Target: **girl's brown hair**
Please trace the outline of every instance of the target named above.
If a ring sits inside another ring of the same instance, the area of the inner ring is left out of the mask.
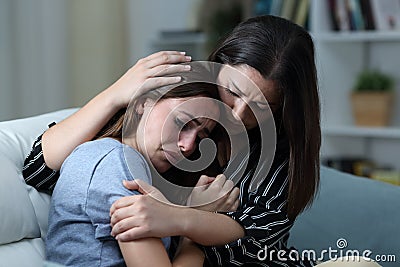
[[[132,101],[128,108],[124,108],[118,111],[99,132],[94,139],[109,137],[122,141],[123,134],[133,134],[140,120],[140,116],[136,112],[136,108],[139,102],[149,98],[151,99],[160,101],[171,98],[184,98],[198,96],[203,96],[218,99],[217,87],[215,84],[204,82],[195,82],[191,83],[184,83],[170,89],[170,87],[166,88],[162,88],[159,90],[154,90],[146,93],[138,97]]]

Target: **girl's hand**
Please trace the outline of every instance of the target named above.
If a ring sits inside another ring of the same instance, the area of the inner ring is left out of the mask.
[[[112,230],[111,235],[116,237],[117,241],[128,241],[148,237],[162,237],[178,235],[181,231],[180,212],[184,207],[172,206],[159,190],[143,181],[139,180],[133,181],[124,181],[124,186],[131,190],[136,190],[143,194],[124,197],[114,202],[110,209],[110,213]]]
[[[180,76],[171,76],[175,73],[189,71],[191,66],[177,63],[191,62],[191,57],[185,55],[185,52],[171,51],[161,51],[148,56],[137,61],[137,63],[132,67],[108,89],[112,96],[115,105],[120,108],[125,107],[128,105],[132,97],[136,94],[138,95],[159,87],[176,83],[182,80]],[[164,77],[165,75],[169,75],[169,77]]]
[[[214,178],[202,175],[199,180],[192,192],[188,200],[188,205],[201,210],[214,212],[218,211],[221,212],[236,211],[239,205],[239,188],[235,187],[232,181],[226,179],[224,175],[221,174]]]

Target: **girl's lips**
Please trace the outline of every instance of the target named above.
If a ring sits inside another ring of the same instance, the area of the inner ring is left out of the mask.
[[[178,155],[180,154],[172,151],[164,150],[163,151],[165,155],[167,160],[173,163],[176,163],[180,161],[181,159],[180,155]]]

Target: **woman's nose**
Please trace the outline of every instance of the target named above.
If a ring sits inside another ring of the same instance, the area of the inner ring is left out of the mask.
[[[196,148],[197,144],[196,145],[197,131],[193,130],[189,130],[191,131],[182,131],[179,136],[178,145],[179,148],[182,152],[184,156],[188,156],[192,154]]]
[[[250,110],[249,107],[246,102],[239,98],[235,101],[233,109],[233,115],[235,119],[240,120],[244,122],[245,119],[249,113]]]

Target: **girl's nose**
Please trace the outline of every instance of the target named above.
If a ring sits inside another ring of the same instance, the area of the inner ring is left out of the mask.
[[[196,148],[197,144],[196,145],[197,131],[193,130],[189,130],[191,131],[182,131],[179,136],[178,145],[179,148],[182,152],[184,156],[188,156],[192,154]]]

